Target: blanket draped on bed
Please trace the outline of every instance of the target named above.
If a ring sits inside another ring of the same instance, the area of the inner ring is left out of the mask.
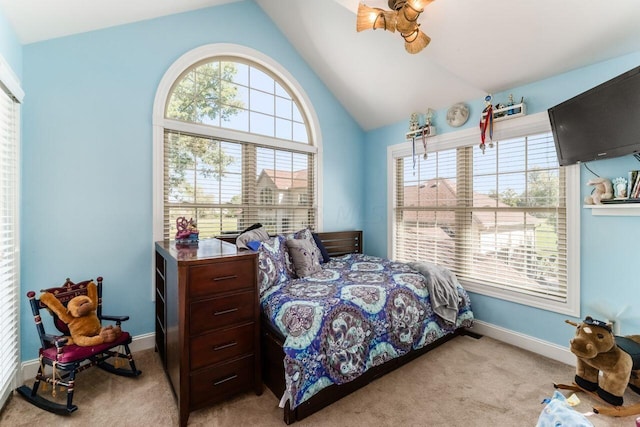
[[[411,262],[407,264],[425,277],[427,287],[434,312],[444,320],[452,324],[456,323],[460,296],[456,290],[459,284],[456,277],[451,270],[429,262],[421,261],[419,262]]]
[[[425,276],[406,264],[360,254],[351,254],[334,259],[323,265],[323,269],[309,277],[282,282],[266,290],[260,298],[263,312],[286,338],[283,346],[286,388],[281,405],[290,400],[292,409],[328,385],[349,382],[370,368],[405,354],[411,350],[421,348],[461,327],[471,327],[473,320],[469,297],[456,281],[456,291],[459,298],[454,323],[443,321],[435,312],[430,300],[430,293]]]

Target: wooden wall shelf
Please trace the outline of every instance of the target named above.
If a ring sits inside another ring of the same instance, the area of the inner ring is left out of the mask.
[[[526,105],[523,101],[522,103],[520,103],[493,110],[493,121],[496,122],[515,118],[520,117],[526,115]],[[512,114],[508,114],[509,110],[517,111]],[[482,118],[486,117],[486,113],[482,113]]]
[[[414,131],[410,131],[405,134],[406,140],[411,140],[414,138],[421,138],[424,136],[428,137],[435,136],[436,134],[436,130],[435,126],[431,126],[427,128],[421,128],[417,130]]]

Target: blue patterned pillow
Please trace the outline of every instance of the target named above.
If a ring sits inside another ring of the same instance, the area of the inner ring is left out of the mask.
[[[286,246],[284,237],[280,235],[271,238],[263,242],[258,251],[258,282],[261,295],[271,287],[292,278],[286,266],[285,257],[285,252]]]

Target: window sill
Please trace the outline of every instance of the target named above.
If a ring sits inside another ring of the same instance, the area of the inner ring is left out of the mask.
[[[514,292],[507,289],[502,289],[479,283],[460,280],[460,283],[466,291],[502,300],[548,311],[576,317],[580,317],[579,302],[579,295],[574,291],[572,295],[568,295],[567,301],[557,301],[519,292]],[[472,308],[473,306],[473,297],[472,299]]]
[[[640,203],[628,204],[590,205],[584,205],[583,208],[586,209],[591,209],[592,216],[640,216]]]

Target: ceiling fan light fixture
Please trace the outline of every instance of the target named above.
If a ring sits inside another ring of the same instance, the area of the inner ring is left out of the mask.
[[[376,29],[380,28],[392,32],[399,31],[404,40],[406,51],[412,54],[418,53],[420,51],[430,43],[431,39],[419,29],[420,24],[417,21],[425,6],[434,0],[388,0],[390,11],[369,7],[360,1],[357,15],[356,28],[358,32],[369,29]]]
[[[419,25],[417,21],[420,15],[423,11],[423,9],[418,9],[414,7],[410,1],[406,1],[401,9],[397,11],[396,28],[399,32],[404,33],[411,33],[416,30]]]
[[[403,35],[404,40],[405,38],[405,48],[408,53],[413,54],[420,52],[423,49],[429,44],[431,40],[430,37],[420,30],[416,28],[415,32],[406,37]]]
[[[374,8],[367,6],[363,3],[359,3],[357,15],[356,28],[358,32],[370,29],[383,29],[391,32],[395,32],[395,27],[396,13],[392,11],[388,11],[378,8]]]

